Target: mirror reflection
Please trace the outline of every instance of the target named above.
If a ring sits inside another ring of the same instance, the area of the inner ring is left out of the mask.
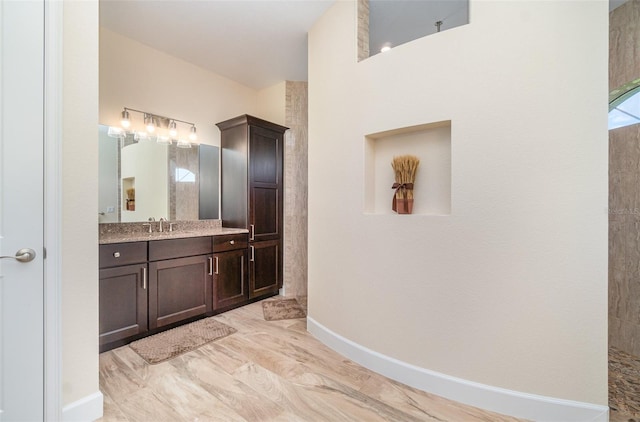
[[[133,134],[128,134],[124,137],[109,136],[109,127],[99,124],[99,223],[134,222],[148,221],[151,217],[158,220],[162,217],[171,220],[192,220],[218,218],[218,148],[210,145],[202,145],[189,148],[179,148],[174,144],[160,144],[151,139],[135,140]]]

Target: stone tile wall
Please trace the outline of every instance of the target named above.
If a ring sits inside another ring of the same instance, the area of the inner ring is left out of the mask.
[[[171,220],[198,220],[199,216],[199,162],[198,147],[195,145],[188,149],[173,147],[169,148],[168,178],[169,190],[169,211],[170,215],[167,217]],[[189,171],[195,175],[195,182],[176,182],[176,169],[179,168]]]
[[[610,54],[609,67],[609,91],[613,90],[637,78],[640,78],[640,50],[639,46],[640,40],[640,0],[629,0],[629,1],[615,9],[610,14],[609,47]]]
[[[635,356],[640,356],[640,125],[634,125],[609,131],[609,345]],[[630,0],[610,13],[610,38],[609,83],[610,91],[640,77],[640,0]]]
[[[640,125],[633,125],[609,131],[609,345],[633,355],[640,356]]]
[[[285,188],[284,201],[284,269],[283,279],[284,295],[289,296],[307,296],[307,208],[308,156],[307,151],[308,141],[308,133],[307,82],[297,82],[287,81],[285,92],[286,97],[285,108],[285,125],[290,128],[285,134],[284,184]]]
[[[358,19],[357,34],[358,50],[358,61],[361,61],[369,57],[370,53],[369,38],[369,0],[359,0],[357,5],[358,9],[357,13]]]

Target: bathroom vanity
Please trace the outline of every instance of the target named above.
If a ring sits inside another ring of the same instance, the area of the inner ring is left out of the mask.
[[[274,294],[256,295],[249,292],[248,271],[249,260],[248,235],[247,229],[233,229],[218,227],[202,227],[179,231],[149,233],[145,231],[108,233],[112,227],[101,227],[99,254],[99,338],[101,352],[126,344],[136,339],[206,316],[214,315]],[[143,225],[129,224],[129,228]]]
[[[244,115],[216,124],[221,132],[221,148],[201,144],[197,149],[184,150],[170,145],[136,141],[131,133],[116,140],[109,137],[109,128],[100,126],[100,178],[99,239],[99,311],[100,351],[108,350],[145,336],[277,294],[282,286],[283,252],[283,154],[284,134],[288,128],[248,115]],[[217,219],[220,204],[223,220]]]

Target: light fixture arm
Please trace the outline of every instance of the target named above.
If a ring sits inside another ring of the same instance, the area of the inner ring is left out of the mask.
[[[195,123],[182,120],[171,117],[168,117],[153,113],[148,112],[127,107],[124,107],[124,111],[131,112],[135,112],[154,118],[159,121],[166,122],[163,126],[168,126],[168,122],[173,121],[195,126]]]

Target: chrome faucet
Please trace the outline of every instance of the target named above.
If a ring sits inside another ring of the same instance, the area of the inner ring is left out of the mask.
[[[159,232],[163,232],[163,222],[165,222],[168,220],[163,217],[162,216],[159,220]]]

